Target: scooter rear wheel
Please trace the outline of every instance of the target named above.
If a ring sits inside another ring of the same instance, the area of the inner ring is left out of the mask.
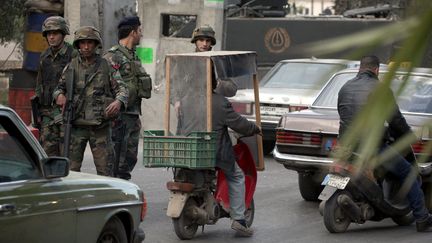
[[[337,191],[326,201],[324,205],[323,216],[325,226],[330,233],[341,233],[346,231],[352,220],[346,215],[342,209],[338,204],[337,200],[340,195],[345,194],[351,196],[347,191]]]
[[[255,208],[254,203],[254,199],[252,198],[250,205],[248,209],[246,209],[245,214],[245,218],[246,224],[249,228],[253,224]]]
[[[192,239],[197,231],[198,227],[198,224],[194,223],[194,220],[186,213],[190,207],[195,206],[196,204],[195,200],[191,198],[190,197],[187,201],[179,218],[173,218],[172,220],[175,232],[179,239],[183,240],[187,240]]]

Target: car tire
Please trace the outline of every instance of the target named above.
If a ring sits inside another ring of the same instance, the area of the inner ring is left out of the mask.
[[[275,141],[263,141],[263,154],[266,155],[270,154],[273,150],[275,146]]]
[[[98,238],[97,243],[103,243],[107,242],[118,243],[127,243],[128,241],[126,231],[122,222],[118,217],[112,217],[106,224],[102,230]]]
[[[300,193],[303,199],[307,201],[318,201],[318,198],[323,188],[323,186],[318,182],[314,176],[314,174],[302,173],[298,173],[298,181]]]

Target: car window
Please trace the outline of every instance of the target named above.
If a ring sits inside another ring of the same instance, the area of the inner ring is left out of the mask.
[[[341,88],[346,82],[354,77],[355,77],[356,73],[341,73],[343,74],[338,74],[334,76],[321,92],[315,101],[314,100],[313,106],[327,107],[332,108],[336,108],[337,105],[338,93]]]
[[[274,68],[276,69],[273,70],[264,77],[260,84],[262,87],[271,88],[278,88],[301,89],[320,89],[324,84],[331,76],[335,72],[346,67],[342,64],[310,63],[301,63],[287,62],[285,63],[281,63]]]
[[[13,125],[11,121],[7,119],[0,119],[0,183],[5,182],[38,178],[40,177],[39,171],[36,167],[31,155],[29,154],[28,149],[29,145],[22,142],[23,141],[21,133],[17,133],[17,128]]]
[[[396,74],[392,81],[392,87],[391,87],[395,94],[398,94],[398,90],[402,87],[402,91],[397,97],[397,101],[400,109],[403,112],[432,113],[432,77],[426,75],[412,74],[407,78],[405,74]],[[336,109],[337,105],[338,93],[342,86],[349,80],[355,77],[356,73],[343,73],[335,75],[322,91],[314,102],[313,106],[332,108]],[[380,79],[382,79],[385,73],[380,73]],[[404,83],[406,85],[401,87]]]

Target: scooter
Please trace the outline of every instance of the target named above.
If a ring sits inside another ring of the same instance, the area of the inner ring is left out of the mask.
[[[182,240],[187,240],[193,238],[199,226],[210,225],[216,224],[219,218],[230,217],[229,208],[228,183],[222,170],[196,170],[180,168],[174,168],[174,181],[167,182],[167,189],[170,190],[170,197],[167,212],[167,216],[171,217],[176,235]],[[245,199],[246,206],[245,219],[248,226],[252,226],[255,210],[253,196],[255,190],[257,178],[257,173],[254,160],[247,144],[240,138],[234,148],[238,165],[243,171],[245,175],[245,184],[246,188]]]
[[[406,197],[399,195],[400,190],[402,185],[396,178],[382,170],[374,170],[366,169],[359,173],[353,165],[349,163],[342,163],[338,162],[333,164],[328,175],[324,179],[322,184],[325,186],[319,197],[321,201],[319,208],[320,212],[323,217],[324,225],[330,233],[341,233],[346,231],[350,223],[362,224],[369,220],[374,221],[380,221],[386,218],[391,218],[397,225],[406,226],[413,223],[414,219]]]

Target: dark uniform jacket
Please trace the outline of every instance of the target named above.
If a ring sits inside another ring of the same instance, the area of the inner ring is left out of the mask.
[[[212,129],[217,133],[216,148],[216,166],[226,170],[234,170],[235,156],[230,137],[228,133],[228,127],[237,132],[243,135],[247,135],[247,136],[259,133],[259,128],[252,122],[243,117],[234,111],[230,102],[221,94],[213,93],[212,100]]]
[[[365,105],[370,95],[379,83],[378,77],[372,71],[360,71],[355,78],[351,79],[340,89],[338,96],[338,103],[337,107],[340,118],[339,136],[342,136],[354,119],[356,114],[359,112],[363,105]],[[390,141],[391,137],[395,139],[411,131],[409,126],[400,111],[393,94],[392,90],[390,88],[385,92],[390,92],[391,101],[394,105],[395,109],[392,117],[387,120],[388,126],[388,132],[384,136],[384,141]]]

